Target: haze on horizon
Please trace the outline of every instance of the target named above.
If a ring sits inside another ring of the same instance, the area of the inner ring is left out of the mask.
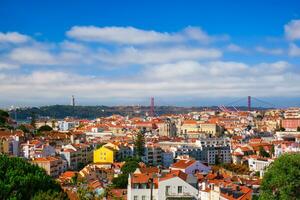
[[[80,105],[149,105],[149,97],[154,96],[158,105],[199,106],[207,106],[225,104],[249,95],[270,102],[279,107],[300,106],[300,4],[297,0],[261,2],[257,0],[245,2],[227,1],[212,1],[208,2],[190,1],[186,2],[180,1],[116,1],[98,2],[100,1],[79,2],[71,4],[59,1],[27,1],[3,0],[0,4],[0,27],[0,107],[19,106],[35,106],[59,104],[69,104],[72,94],[76,97]]]

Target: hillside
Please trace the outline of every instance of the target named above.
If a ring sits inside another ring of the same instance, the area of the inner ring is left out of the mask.
[[[112,107],[106,106],[77,106],[73,107],[69,105],[50,105],[52,106],[47,106],[17,109],[15,114],[15,111],[10,111],[10,116],[17,116],[17,120],[28,120],[33,114],[39,117],[47,117],[59,119],[62,119],[66,117],[71,117],[91,119],[98,117],[112,116],[110,115],[117,114],[125,116],[129,115],[130,117],[135,116],[144,116],[150,110],[149,106],[143,106],[139,107],[133,106],[110,106]],[[208,108],[206,107],[187,107],[165,106],[155,106],[155,115],[170,114],[175,114],[186,113],[194,111],[200,111]],[[219,109],[215,106],[213,106],[208,109],[217,110]],[[240,110],[246,110],[246,107],[236,107]],[[256,110],[262,110],[266,108],[252,108]]]

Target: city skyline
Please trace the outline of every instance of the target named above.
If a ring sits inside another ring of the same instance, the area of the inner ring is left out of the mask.
[[[118,105],[149,104],[149,99],[153,96],[160,105],[198,106],[221,105],[249,95],[270,102],[279,107],[288,106],[299,106],[300,94],[300,72],[299,68],[300,54],[300,4],[296,1],[281,2],[276,0],[267,2],[251,1],[251,3],[229,1],[208,3],[192,1],[188,4],[180,1],[164,2],[154,1],[150,2],[142,1],[118,2],[119,1],[79,3],[70,5],[68,2],[52,1],[34,2],[1,1],[0,10],[0,27],[0,89],[2,93],[0,100],[0,107],[17,106],[37,106],[53,104],[69,104],[71,96],[75,95],[80,105]]]

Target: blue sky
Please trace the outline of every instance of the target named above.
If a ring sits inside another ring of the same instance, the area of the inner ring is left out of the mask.
[[[226,104],[236,99],[250,95],[266,100],[280,106],[295,106],[300,104],[300,72],[299,68],[300,54],[300,1],[281,1],[277,0],[261,1],[131,1],[53,1],[25,1],[3,0],[0,3],[0,63],[0,89],[4,94],[0,99],[0,107],[13,105],[24,106],[58,104],[69,104],[71,95],[75,95],[81,105],[117,105],[148,104],[151,96],[155,97],[158,104],[192,106]],[[246,105],[246,101],[240,104]]]

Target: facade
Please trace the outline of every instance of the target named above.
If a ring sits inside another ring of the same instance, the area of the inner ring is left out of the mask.
[[[286,131],[296,131],[299,126],[300,128],[300,118],[293,118],[289,119],[283,119],[282,122],[282,127],[285,128]]]
[[[257,157],[255,156],[253,156],[248,159],[249,170],[250,169],[252,171],[256,171],[260,172],[261,171],[265,171],[266,169],[274,160],[270,159],[266,159]]]
[[[127,143],[115,142],[116,143],[111,142],[106,144],[105,143],[104,147],[108,147],[114,149],[116,151],[116,155],[115,157],[116,161],[122,161],[133,156],[134,150],[134,149],[133,145],[128,145]]]
[[[32,163],[37,165],[45,170],[47,174],[53,177],[57,177],[67,169],[67,165],[65,161],[59,157],[46,157],[44,158],[37,158],[32,160]]]
[[[167,168],[171,166],[171,164],[175,163],[174,162],[173,152],[172,154],[172,152],[166,151],[167,152],[162,152],[162,166]]]
[[[128,180],[127,195],[127,199],[134,200],[150,200],[152,195],[152,200],[164,200],[181,199],[192,200],[197,199],[198,195],[198,190],[187,182],[186,181],[186,174],[182,174],[181,176],[177,176],[171,173],[169,174],[161,175],[157,176],[157,174],[131,174]]]
[[[59,151],[60,156],[67,161],[68,165],[68,168],[73,170],[77,170],[80,165],[84,165],[89,163],[92,162],[93,158],[93,149],[91,145],[83,144],[76,144],[72,145],[70,144],[62,147]]]
[[[177,158],[178,156],[187,155],[191,157],[204,163],[211,164],[215,164],[216,162],[223,163],[231,163],[231,149],[230,142],[228,138],[201,138],[194,143],[180,142],[182,143],[170,142],[164,142],[158,143],[165,148],[169,148],[170,151],[173,152],[174,158]]]
[[[163,151],[162,150],[159,146],[150,144],[152,145],[147,145],[145,146],[144,155],[142,158],[142,161],[151,166],[155,166],[163,164],[162,163],[162,155]]]
[[[55,148],[48,144],[44,144],[41,142],[37,140],[32,140],[34,141],[27,141],[27,143],[23,144],[22,145],[22,154],[24,158],[30,159],[44,157],[55,156],[56,153]]]
[[[0,137],[0,153],[6,154],[8,155],[19,156],[20,152],[20,137],[18,136],[10,136],[8,137]]]
[[[60,131],[67,131],[74,128],[79,124],[73,121],[58,121],[58,127]]]
[[[165,119],[163,122],[157,123],[156,124],[158,127],[158,132],[160,136],[175,137],[177,132],[177,129],[176,124],[173,120],[169,119]]]
[[[227,183],[223,181],[214,181],[213,183],[211,182],[203,182],[200,184],[199,197],[200,200],[251,200],[252,198],[252,193],[253,191],[249,188],[244,186],[240,186],[232,183]]]
[[[114,163],[114,162],[116,158],[116,149],[115,149],[111,147],[106,146],[102,146],[102,147],[94,151],[94,155],[93,160],[94,163]]]
[[[186,160],[180,160],[175,163],[171,165],[170,169],[173,170],[179,170],[187,174],[194,174],[199,172],[202,173],[208,173],[210,171],[210,167],[207,166],[203,164],[199,161],[188,159]]]

